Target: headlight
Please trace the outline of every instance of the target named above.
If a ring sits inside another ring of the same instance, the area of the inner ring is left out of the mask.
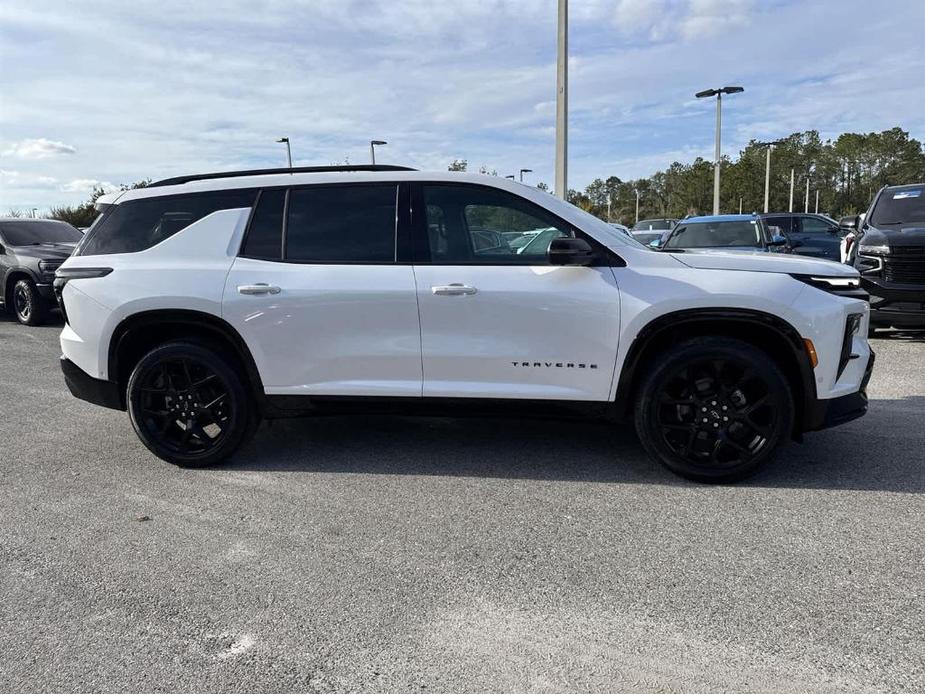
[[[54,261],[44,260],[40,260],[38,264],[39,269],[41,273],[50,275],[54,273],[59,266],[64,262],[59,260]]]
[[[869,296],[864,290],[860,288],[860,277],[843,277],[845,276],[834,277],[814,275],[807,275],[791,274],[793,278],[829,293],[851,298],[855,298],[864,300],[868,300]]]
[[[886,255],[890,253],[890,246],[883,244],[870,245],[866,244],[862,241],[858,247],[858,253],[862,254],[877,255]]]

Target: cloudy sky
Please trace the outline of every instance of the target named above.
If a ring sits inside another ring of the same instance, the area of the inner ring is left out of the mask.
[[[294,164],[366,163],[370,138],[389,140],[378,156],[380,162],[443,169],[456,157],[507,174],[524,167],[537,172],[528,180],[552,182],[554,159],[556,1],[552,0],[293,0],[123,2],[114,0],[5,0],[0,9],[0,211],[82,201],[91,187],[201,171],[285,165],[285,150],[273,140],[285,134],[292,139]],[[770,138],[815,127],[825,136],[900,126],[925,140],[925,1],[916,0],[570,0],[570,187],[581,187],[597,176],[635,177],[649,174],[673,161],[712,156],[713,104],[693,99],[694,91],[727,84],[744,84],[746,92],[724,101],[724,153],[733,154],[751,138]]]

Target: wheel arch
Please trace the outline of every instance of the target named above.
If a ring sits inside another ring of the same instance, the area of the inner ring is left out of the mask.
[[[4,305],[7,307],[12,307],[12,296],[13,288],[19,279],[27,279],[31,280],[36,284],[38,280],[37,277],[29,268],[18,266],[8,270],[4,279],[3,296]]]
[[[125,391],[131,371],[141,357],[156,346],[177,339],[200,339],[223,348],[243,371],[246,378],[245,386],[255,399],[259,409],[263,407],[264,393],[262,381],[254,359],[247,345],[235,328],[218,316],[201,311],[185,309],[158,309],[140,312],[127,317],[117,325],[110,339],[107,359],[109,380],[118,384],[122,405],[125,406]]]
[[[722,308],[677,310],[655,318],[638,332],[625,357],[618,382],[615,401],[618,416],[628,418],[647,367],[666,349],[680,341],[694,337],[717,336],[736,338],[753,345],[768,354],[781,368],[793,388],[795,411],[793,435],[797,438],[805,431],[813,428],[811,418],[816,397],[815,375],[806,354],[802,336],[794,326],[780,317],[756,309]]]

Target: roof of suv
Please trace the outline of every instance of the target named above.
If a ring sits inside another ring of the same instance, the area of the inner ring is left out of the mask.
[[[306,170],[292,169],[277,169],[195,175],[164,179],[148,186],[110,193],[100,197],[96,202],[103,205],[143,198],[230,189],[276,187],[300,185],[352,182],[403,181],[467,182],[485,185],[512,191],[539,190],[532,187],[507,178],[477,173],[441,171],[420,171],[403,167],[368,166],[342,167],[305,167]]]
[[[718,215],[709,215],[690,217],[681,220],[682,223],[709,223],[724,222],[747,221],[751,221],[756,219],[757,215],[751,214],[722,214]]]

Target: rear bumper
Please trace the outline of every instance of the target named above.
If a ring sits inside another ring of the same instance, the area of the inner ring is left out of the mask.
[[[868,398],[866,389],[872,374],[875,358],[875,353],[871,350],[869,359],[862,382],[858,391],[841,397],[824,400],[816,400],[810,408],[808,432],[834,427],[856,419],[866,414],[868,409]]]
[[[65,382],[71,394],[80,399],[107,408],[121,410],[126,409],[117,383],[94,378],[89,375],[68,359],[62,356],[60,360],[61,368],[65,378]]]

